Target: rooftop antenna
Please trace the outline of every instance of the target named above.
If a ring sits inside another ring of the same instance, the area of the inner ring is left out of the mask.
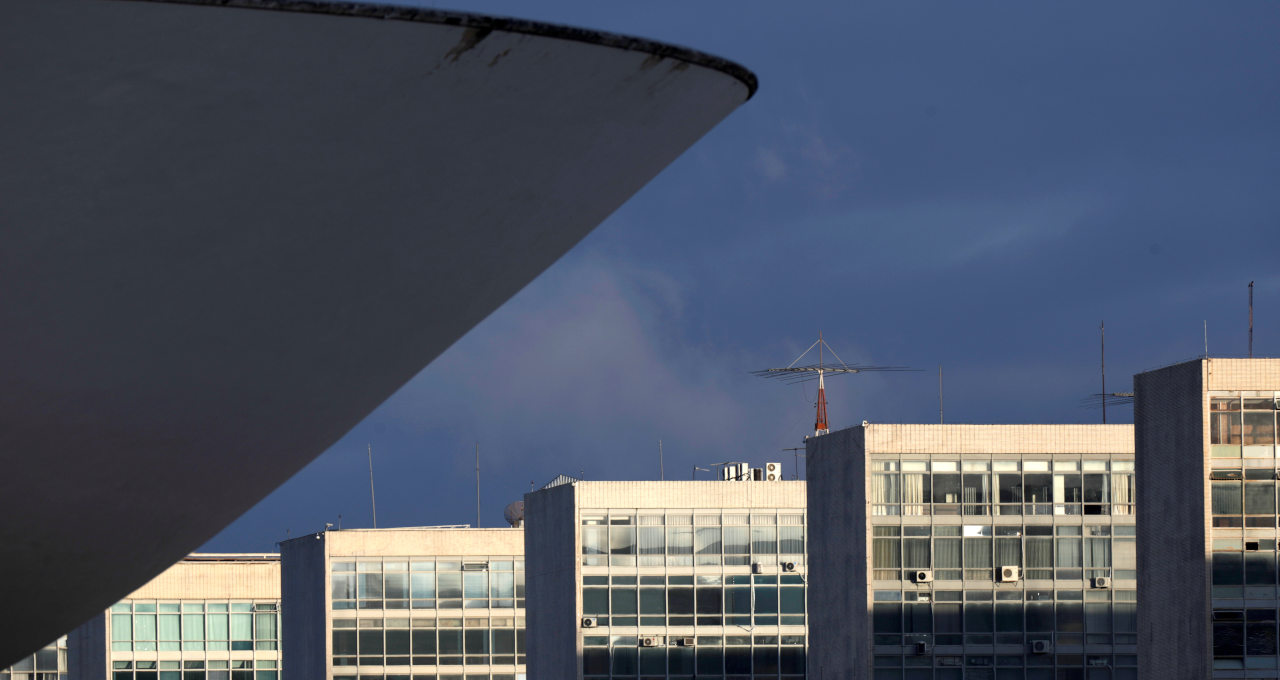
[[[1249,358],[1253,358],[1253,302],[1254,282],[1252,281],[1248,284],[1249,294],[1249,320],[1248,343],[1248,348]]]
[[[660,467],[660,481],[665,481],[664,465],[663,454],[663,444],[661,439],[659,439],[658,442],[659,459]]]
[[[943,374],[942,365],[938,364],[938,389],[939,411],[939,424],[944,424],[943,380]]]
[[[910,371],[915,369],[898,366],[880,366],[850,365],[843,361],[825,341],[820,331],[818,340],[787,366],[782,368],[772,368],[752,371],[752,374],[761,377],[778,379],[788,384],[818,380],[817,409],[813,437],[829,433],[824,375],[848,374],[878,371]],[[815,347],[819,348],[819,360],[818,364],[795,365]],[[839,363],[830,365],[825,364],[824,350],[830,350],[833,356]]]
[[[789,451],[793,452],[795,471],[793,475],[793,479],[799,480],[799,471],[800,469],[798,461],[799,454],[798,452],[805,449],[805,447],[791,447],[782,449],[784,451]]]
[[[1203,327],[1204,349],[1204,357],[1207,359],[1209,355],[1208,349],[1207,332],[1207,320],[1203,320]]]
[[[377,529],[376,512],[376,498],[374,488],[374,482],[371,443],[368,446],[368,457],[371,497],[371,501],[373,517],[373,528]]]
[[[1132,405],[1134,401],[1134,392],[1120,392],[1108,393],[1106,386],[1105,350],[1105,320],[1100,325],[1100,343],[1101,357],[1100,361],[1102,386],[1102,392],[1093,394],[1081,401],[1081,406],[1088,408],[1096,408],[1100,406],[1102,410],[1102,423],[1107,424],[1107,416],[1106,411],[1108,404],[1123,404]]]
[[[475,443],[475,469],[476,491],[476,528],[481,528],[480,519],[481,514],[480,495],[480,459],[478,442]]]

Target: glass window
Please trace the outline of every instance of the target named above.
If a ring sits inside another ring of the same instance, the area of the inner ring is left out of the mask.
[[[1211,498],[1212,515],[1242,515],[1241,486],[1241,481],[1212,481],[1211,486]]]
[[[586,526],[581,529],[582,551],[583,555],[602,555],[607,554],[607,545],[608,541],[607,536],[608,528],[600,526]]]
[[[733,526],[723,528],[723,550],[725,555],[745,555],[750,553],[750,527],[744,526]]]
[[[693,529],[690,527],[668,527],[667,532],[668,548],[667,553],[673,555],[692,555],[693,551]]]
[[[633,555],[636,551],[636,528],[632,526],[610,526],[610,552],[614,555]]]
[[[775,554],[778,552],[777,539],[777,532],[775,526],[768,526],[752,525],[751,530],[752,552],[755,554]]]

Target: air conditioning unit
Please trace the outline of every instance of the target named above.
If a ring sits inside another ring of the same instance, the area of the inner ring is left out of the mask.
[[[1010,583],[1019,581],[1021,577],[1021,568],[1017,566],[1002,566],[1000,569],[1000,582]]]
[[[659,646],[659,639],[656,637],[641,637],[640,640],[640,646],[645,647],[655,647]]]
[[[695,646],[695,637],[681,637],[676,640],[677,645],[685,647],[691,647]]]
[[[746,463],[739,463],[735,462],[725,464],[721,469],[722,481],[739,481],[743,478],[748,466]]]
[[[1111,587],[1111,578],[1103,576],[1104,577],[1096,577],[1092,579],[1093,587],[1096,588],[1103,589]]]
[[[775,462],[765,463],[765,481],[780,481],[783,479],[782,474],[782,467],[781,463]]]
[[[1049,641],[1045,640],[1033,640],[1030,645],[1032,654],[1049,654],[1051,651],[1051,646]]]
[[[583,617],[581,620],[581,627],[586,628],[593,628],[598,626],[597,618],[593,617]]]
[[[782,571],[787,572],[792,572],[796,571],[796,563],[788,561],[789,562],[782,562],[781,567]]]
[[[913,573],[913,579],[915,583],[928,583],[933,582],[933,574],[931,570],[918,570]]]
[[[927,642],[918,641],[913,644],[913,651],[916,656],[921,656],[929,654],[929,646]]]
[[[751,468],[749,478],[752,481],[764,481],[765,477],[764,472],[761,468]]]

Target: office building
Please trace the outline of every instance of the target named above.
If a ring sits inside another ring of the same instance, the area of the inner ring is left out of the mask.
[[[282,542],[284,655],[291,677],[313,680],[524,680],[524,543],[521,529],[475,529],[456,527],[330,530]]]
[[[806,568],[805,482],[762,480],[780,477],[776,463],[758,481],[672,481],[601,482],[568,480],[525,496],[525,534],[529,573],[529,665],[531,677],[561,680],[691,678],[800,680],[805,677],[806,633]],[[748,480],[755,475],[733,475]]]
[[[280,634],[280,563],[278,554],[193,554],[171,567],[102,614],[89,620],[70,634],[68,644],[70,680],[279,680],[281,669]]]
[[[9,668],[0,670],[0,680],[67,680],[67,637],[63,636],[54,642],[47,645],[36,653],[20,660]]]
[[[809,677],[821,680],[977,680],[1130,680],[1136,677],[1137,644],[1133,429],[1127,425],[864,425],[810,438],[807,444],[811,547],[809,569],[811,607]]]
[[[1135,430],[1142,533],[1139,538],[1140,594],[1140,669],[1142,678],[1280,678],[1277,655],[1277,586],[1276,429],[1277,400],[1280,395],[1280,359],[1231,359],[1205,358],[1139,374],[1135,379]]]

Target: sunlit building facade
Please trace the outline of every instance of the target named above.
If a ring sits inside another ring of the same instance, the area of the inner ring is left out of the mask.
[[[533,677],[590,680],[623,680],[679,678],[800,680],[805,678],[807,637],[805,482],[793,481],[651,482],[594,482],[570,481],[525,496],[526,548],[529,562],[530,670]]]
[[[280,563],[278,554],[194,554],[181,561],[106,611],[70,633],[68,644],[70,679],[74,680],[280,680],[282,668],[280,646]]]
[[[1133,428],[1127,425],[864,425],[809,439],[807,447],[811,545],[810,590],[811,611],[809,677],[824,680],[1131,680],[1137,676],[1137,584]]]
[[[1277,642],[1277,540],[1277,480],[1280,476],[1276,419],[1280,403],[1280,359],[1236,359],[1206,358],[1147,372],[1135,377],[1135,427],[1143,533],[1139,541],[1140,581],[1144,606],[1140,613],[1140,666],[1143,678],[1280,678],[1280,646]]]
[[[525,680],[524,542],[521,529],[476,529],[457,527],[332,530],[282,542],[285,657],[293,677],[346,680]]]

